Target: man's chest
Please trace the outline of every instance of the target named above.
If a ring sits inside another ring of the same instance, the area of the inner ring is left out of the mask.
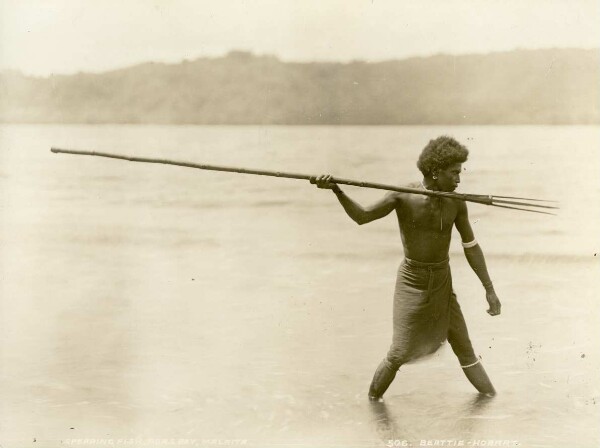
[[[441,198],[427,197],[420,197],[407,202],[398,210],[400,219],[403,224],[413,229],[430,230],[446,230],[452,227],[456,218],[457,212],[456,205],[450,200]]]

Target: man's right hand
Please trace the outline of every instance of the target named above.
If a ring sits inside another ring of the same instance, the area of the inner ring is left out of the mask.
[[[338,188],[336,182],[335,184],[333,176],[327,174],[325,175],[321,175],[316,178],[314,183],[316,184],[318,188],[325,189],[334,189]]]
[[[486,292],[486,298],[489,305],[489,309],[486,312],[492,316],[500,315],[501,311],[501,304],[496,294],[493,290]]]

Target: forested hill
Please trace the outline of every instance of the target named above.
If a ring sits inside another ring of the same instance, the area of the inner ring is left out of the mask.
[[[222,58],[204,58],[173,64],[149,63],[98,74],[55,75],[45,78],[27,77],[13,71],[0,74],[0,121],[27,123],[144,123],[167,124],[472,124],[600,124],[600,50],[549,49],[544,50],[522,50],[482,55],[444,55],[371,63],[356,61],[349,63],[307,63],[285,62],[271,56],[255,56],[249,53],[235,51]]]

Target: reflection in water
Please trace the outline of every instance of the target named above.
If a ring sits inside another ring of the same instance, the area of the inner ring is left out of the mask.
[[[477,394],[474,398],[470,400],[464,405],[462,415],[456,420],[456,428],[461,437],[465,439],[473,438],[473,435],[484,420],[475,417],[481,417],[483,413],[482,411],[489,406],[489,405],[494,398],[495,397],[483,394]]]
[[[405,432],[400,430],[399,421],[392,415],[385,402],[381,401],[370,401],[369,406],[374,418],[375,428],[378,435],[382,440],[395,439],[407,439]]]
[[[476,415],[478,411],[482,410],[489,406],[490,402],[496,397],[490,395],[482,394],[478,394],[465,405],[465,410],[468,415],[472,416]]]
[[[373,401],[369,403],[370,410],[373,416],[373,421],[377,435],[383,440],[416,440],[423,434],[415,434],[419,425],[415,420],[416,415],[406,415],[400,418],[395,416],[385,402],[381,401]],[[484,420],[480,418],[484,409],[486,409],[494,398],[490,396],[482,394],[478,394],[470,399],[462,406],[455,410],[454,420],[452,415],[446,415],[445,418],[453,420],[450,425],[453,429],[454,436],[463,439],[470,439],[477,431]],[[429,418],[435,418],[432,414]]]

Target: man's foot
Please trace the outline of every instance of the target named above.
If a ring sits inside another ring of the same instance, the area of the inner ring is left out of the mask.
[[[476,389],[483,395],[491,397],[497,394],[480,361],[467,367],[463,367],[463,371],[467,378]]]

